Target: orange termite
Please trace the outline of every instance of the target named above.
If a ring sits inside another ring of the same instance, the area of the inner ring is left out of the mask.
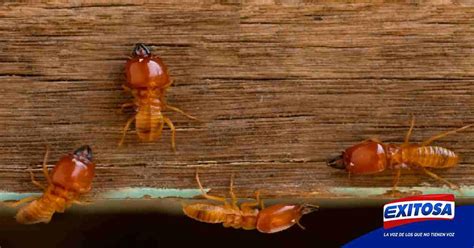
[[[429,176],[446,184],[454,189],[459,189],[458,186],[440,177],[427,168],[440,169],[444,169],[456,166],[459,160],[459,156],[449,149],[442,147],[430,145],[433,141],[462,130],[469,128],[474,125],[469,125],[453,130],[438,134],[419,144],[411,144],[409,141],[414,125],[414,118],[405,137],[404,143],[400,145],[394,144],[386,144],[376,139],[369,139],[353,146],[343,151],[342,155],[328,161],[328,166],[339,169],[344,169],[351,174],[372,174],[381,172],[387,169],[395,170],[393,190],[395,191],[400,177],[402,169],[418,169]]]
[[[16,215],[17,222],[24,224],[49,223],[54,213],[57,212],[62,213],[74,203],[79,204],[83,204],[77,199],[82,195],[90,191],[92,182],[95,172],[95,165],[92,161],[92,152],[90,147],[86,145],[79,148],[72,154],[67,155],[58,160],[50,175],[46,166],[49,150],[46,151],[43,163],[43,173],[49,185],[46,187],[34,179],[34,174],[30,171],[31,179],[33,183],[44,190],[43,196],[39,197],[28,197],[12,204],[12,206],[17,206],[32,201],[29,204],[21,208]]]
[[[130,59],[128,59],[125,68],[126,78],[126,82],[123,86],[124,89],[131,92],[134,98],[133,102],[122,104],[122,110],[127,107],[134,107],[136,114],[128,120],[123,130],[119,146],[123,144],[125,137],[127,131],[134,120],[138,136],[141,141],[153,142],[157,140],[160,136],[165,123],[171,128],[171,142],[173,150],[175,150],[175,128],[171,120],[162,114],[162,111],[168,109],[182,114],[191,119],[197,119],[185,113],[181,110],[175,107],[168,105],[165,101],[165,93],[172,83],[168,71],[167,67],[158,56],[153,56],[147,46],[143,44],[136,44]]]
[[[232,227],[236,229],[252,230],[255,229],[263,233],[273,233],[285,230],[296,224],[303,228],[299,221],[303,215],[308,214],[318,209],[317,206],[306,204],[301,205],[295,204],[278,204],[265,208],[263,202],[259,197],[259,192],[256,193],[256,200],[253,202],[246,202],[242,203],[238,207],[236,197],[233,191],[233,178],[231,178],[230,191],[231,201],[230,203],[224,198],[208,195],[204,190],[200,182],[198,174],[196,172],[196,179],[203,196],[207,199],[223,203],[222,205],[218,205],[210,203],[196,203],[183,206],[183,212],[189,217],[195,220],[211,224],[222,223],[224,227]],[[256,207],[260,205],[260,210]]]

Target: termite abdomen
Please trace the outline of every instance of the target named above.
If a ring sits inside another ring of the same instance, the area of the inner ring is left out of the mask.
[[[216,223],[221,223],[225,221],[226,219],[226,214],[222,206],[213,205],[200,203],[198,203],[194,204],[188,205],[183,208],[183,211],[185,215],[191,218],[202,222],[215,224]]]
[[[44,195],[44,196],[34,201],[28,205],[21,209],[19,211],[15,217],[18,223],[27,224],[34,224],[43,222],[45,223],[49,223],[51,219],[53,214],[59,209],[64,209],[65,201],[61,201],[61,197],[55,197],[58,201],[51,201],[50,198],[55,196],[49,195]]]
[[[442,147],[436,146],[422,146],[420,147],[414,148],[408,153],[410,154],[407,158],[407,163],[413,164],[424,167],[437,168],[448,168],[453,167],[457,164],[459,160],[459,156],[450,150]]]

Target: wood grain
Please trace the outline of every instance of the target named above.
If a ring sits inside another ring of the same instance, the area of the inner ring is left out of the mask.
[[[61,156],[84,144],[93,146],[98,164],[95,193],[123,187],[195,188],[194,171],[199,167],[203,183],[218,193],[226,192],[231,172],[236,174],[236,191],[239,196],[252,196],[255,189],[263,189],[265,197],[312,196],[322,194],[332,188],[359,187],[391,187],[392,177],[389,172],[374,176],[347,178],[346,173],[326,167],[325,160],[350,145],[370,137],[377,137],[389,142],[402,142],[412,115],[417,119],[412,141],[419,142],[437,133],[474,123],[474,7],[463,2],[431,2],[422,4],[382,3],[309,3],[305,1],[191,1],[179,3],[171,1],[145,4],[121,3],[28,4],[0,3],[0,190],[26,192],[37,191],[28,179],[27,167],[41,164],[45,143],[52,147],[50,166]],[[132,97],[121,90],[125,60],[136,42],[147,43],[168,65],[175,83],[168,95],[168,102],[198,117],[201,121],[191,121],[176,113],[167,113],[177,126],[177,153],[172,153],[168,129],[157,143],[139,143],[134,130],[128,134],[125,147],[117,148],[121,129],[132,113],[117,113],[118,107]],[[438,173],[445,178],[463,186],[474,186],[474,128],[452,135],[436,143],[456,151],[462,158],[459,167]],[[420,174],[408,172],[403,174],[401,186],[441,186],[436,182]]]

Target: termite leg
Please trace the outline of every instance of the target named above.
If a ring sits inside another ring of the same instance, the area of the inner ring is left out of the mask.
[[[14,208],[25,203],[27,203],[35,200],[39,197],[32,196],[28,196],[30,197],[27,197],[12,203],[5,203],[6,206]]]
[[[229,193],[231,197],[231,201],[232,207],[238,208],[237,205],[237,199],[235,194],[233,190],[234,174],[232,173],[230,181]]]
[[[396,169],[395,169],[394,173],[393,188],[392,186],[391,196],[393,197],[397,197],[397,191],[398,193],[397,189],[399,181],[401,174],[401,170],[402,169],[398,168]]]
[[[42,189],[43,190],[47,189],[46,188],[46,187],[39,182],[37,181],[36,180],[32,171],[30,170],[29,170],[31,181],[34,185]]]
[[[122,88],[126,91],[131,91],[131,88],[125,85],[122,85]]]
[[[253,202],[245,202],[240,205],[240,207],[242,210],[246,209],[250,209],[259,205],[261,206],[261,209],[263,209],[263,201],[259,198],[260,193],[261,192],[257,191],[255,193],[255,199],[257,199]]]
[[[190,119],[194,120],[198,120],[197,118],[184,112],[184,111],[176,107],[168,105],[166,105],[165,108],[166,108],[179,113],[185,116]]]
[[[43,173],[45,177],[49,185],[51,182],[47,166],[47,162],[49,154],[49,146],[46,146],[46,150],[45,155],[43,161],[42,167]],[[36,186],[44,190],[47,188],[35,179],[34,174],[29,168],[28,170],[30,174],[31,182]]]
[[[410,136],[411,138],[412,131],[414,127],[415,120],[413,116],[411,122],[410,127],[405,137],[404,144],[405,145],[409,144]]]
[[[396,170],[394,175],[394,179],[392,191],[394,192],[398,189],[397,188],[401,174],[401,169],[399,168],[397,169]]]
[[[129,103],[125,103],[121,105],[119,112],[123,112],[125,108],[133,107],[135,104],[134,102],[127,102]]]
[[[296,223],[302,230],[306,230],[306,228],[300,223],[300,219],[298,219],[297,218]]]
[[[419,167],[423,172],[433,178],[442,182],[446,184],[451,188],[456,190],[460,190],[459,186],[456,185],[443,178],[442,178],[436,174],[423,167]]]
[[[170,127],[171,131],[171,139],[172,147],[173,151],[176,151],[175,138],[175,134],[176,130],[175,127],[170,119],[164,116],[163,115],[163,119],[166,124]]]
[[[86,202],[77,200],[73,200],[72,203],[75,204],[84,206],[92,204],[91,202]]]
[[[135,115],[129,119],[124,127],[122,132],[122,136],[120,141],[118,145],[119,146],[121,146],[123,143],[125,139],[126,133],[128,130],[131,124],[136,117],[136,115]]]
[[[51,184],[51,180],[47,166],[47,162],[49,154],[49,146],[46,146],[46,150],[43,161],[42,167],[43,173],[46,179],[47,179],[48,185]],[[47,189],[46,188],[46,187],[36,180],[33,172],[29,169],[28,168],[28,172],[30,173],[30,178],[32,183],[43,190]]]
[[[256,199],[259,203],[260,209],[264,209],[265,208],[264,203],[265,202],[261,199],[260,198],[260,191],[257,191],[256,194]]]
[[[222,202],[227,203],[226,199],[221,197],[213,196],[207,194],[204,190],[204,188],[203,188],[199,178],[198,172],[196,172],[196,177],[195,177],[202,194],[206,199],[218,201]]]
[[[439,134],[434,136],[427,140],[422,143],[421,146],[426,146],[430,144],[432,142],[436,140],[451,134],[464,130],[470,127],[474,126],[474,124],[470,124],[472,125],[467,125],[463,127],[453,130],[445,132]]]
[[[174,82],[174,80],[172,79],[170,79],[169,83],[163,86],[164,89],[166,89],[170,87]],[[169,76],[169,68],[167,71],[167,72]]]
[[[49,172],[47,166],[47,162],[50,150],[48,144],[46,147],[45,157],[44,155],[42,170],[43,168],[43,174],[47,180],[49,186],[52,182],[51,177],[50,179]],[[32,174],[32,176],[32,181],[34,178]],[[30,172],[31,174],[31,171]]]

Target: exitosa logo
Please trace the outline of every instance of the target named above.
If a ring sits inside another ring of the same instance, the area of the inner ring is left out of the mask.
[[[387,229],[410,223],[431,220],[450,220],[454,219],[455,211],[455,199],[453,194],[432,194],[430,195],[423,195],[398,199],[387,204],[385,204],[383,209],[384,229]]]

